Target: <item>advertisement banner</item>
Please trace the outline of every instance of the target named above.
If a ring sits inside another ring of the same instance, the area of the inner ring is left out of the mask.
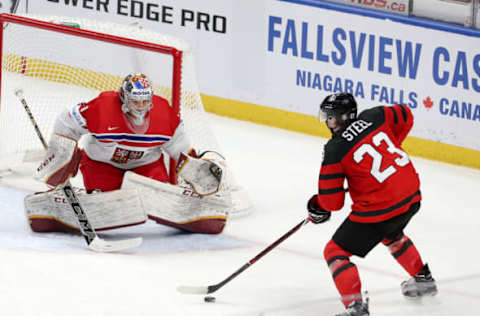
[[[456,23],[470,27],[473,27],[473,9],[472,7],[475,0],[423,0],[419,1],[415,1],[412,6],[411,10],[411,14],[415,16],[428,18],[451,23]]]
[[[410,11],[410,0],[331,0],[331,1],[354,5],[370,9],[374,9],[379,10],[396,13],[406,15],[408,15]]]
[[[314,5],[315,1],[307,1],[313,5],[277,0],[203,0],[165,0],[160,3],[152,0],[71,1],[61,0],[39,0],[28,2],[29,13],[73,16],[131,24],[135,23],[151,29],[178,37],[189,42],[195,53],[198,84],[202,93],[222,99],[224,103],[240,102],[242,106],[259,105],[275,110],[316,117],[319,103],[328,94],[341,91],[350,92],[356,97],[361,110],[379,105],[407,104],[414,113],[416,122],[410,135],[426,140],[453,145],[480,151],[480,34],[443,31],[361,14],[354,14],[347,9],[338,11]]]
[[[248,13],[242,8],[253,9],[256,13],[260,6],[253,5],[252,0],[239,1],[211,0],[200,1],[184,0],[164,0],[160,2],[155,0],[90,0],[86,1],[62,0],[36,0],[28,2],[28,14],[35,14],[79,17],[96,20],[127,24],[135,24],[159,32],[175,36],[188,42],[195,51],[197,76],[202,92],[215,95],[231,89],[233,77],[231,70],[236,65],[232,65],[232,49],[235,45],[232,40],[234,32],[238,31],[237,27],[244,29],[250,29],[244,14]],[[258,20],[254,14],[250,16],[253,28],[259,29]],[[238,21],[234,22],[233,12],[237,12]],[[23,3],[27,0],[19,0]]]
[[[270,88],[266,95],[274,96],[273,104],[282,104],[282,108],[315,115],[320,101],[326,94],[339,91],[348,91],[354,95],[363,109],[381,104],[385,105],[399,103],[406,104],[413,110],[416,121],[411,135],[439,142],[480,150],[480,38],[433,30],[395,22],[317,8],[313,10],[307,7],[293,10],[287,6],[274,5],[268,12],[267,38],[268,66],[266,70],[270,75],[266,86]]]

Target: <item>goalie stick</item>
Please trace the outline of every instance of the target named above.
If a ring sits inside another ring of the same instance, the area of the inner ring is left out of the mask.
[[[222,281],[216,284],[207,286],[180,286],[176,288],[180,293],[187,294],[208,294],[216,292],[219,289],[232,280],[252,265],[269,252],[289,237],[299,230],[302,226],[306,225],[309,221],[308,217],[307,217],[290,230],[261,252],[242,266],[228,277]]]
[[[114,241],[105,241],[98,236],[95,231],[71,186],[69,179],[62,187],[65,196],[78,220],[80,231],[86,241],[89,248],[94,251],[99,252],[114,252],[140,246],[143,240],[141,237]],[[37,135],[46,150],[48,146],[28,105],[23,95],[23,91],[21,89],[17,89],[13,92],[17,97],[23,106],[34,128]]]

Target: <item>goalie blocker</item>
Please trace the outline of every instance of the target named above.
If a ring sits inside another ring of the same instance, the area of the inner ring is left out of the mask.
[[[44,182],[52,188],[65,183],[70,177],[74,177],[77,173],[82,155],[82,151],[78,147],[75,139],[59,134],[53,134],[50,140],[45,158],[37,169],[36,178]]]
[[[125,172],[121,190],[88,194],[78,188],[78,197],[95,230],[105,230],[141,224],[148,219],[154,220],[159,223],[186,231],[196,233],[217,234],[222,232],[226,222],[228,210],[232,208],[231,195],[225,191],[219,191],[209,196],[201,196],[190,189],[161,182],[130,172]],[[25,198],[25,211],[33,232],[74,232],[79,230],[75,216],[65,199],[62,190],[57,189],[30,195]]]

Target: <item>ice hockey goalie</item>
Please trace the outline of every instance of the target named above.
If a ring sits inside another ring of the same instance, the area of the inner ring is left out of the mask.
[[[89,219],[96,230],[104,230],[140,224],[148,219],[189,232],[215,234],[222,233],[232,201],[228,190],[223,190],[222,181],[227,169],[224,163],[216,159],[197,157],[183,128],[182,122],[165,99],[153,93],[151,82],[144,74],[130,74],[124,80],[118,91],[105,91],[89,102],[77,104],[70,110],[58,114],[45,158],[39,168],[37,177],[53,188],[49,191],[30,195],[25,198],[25,208],[32,230],[36,232],[72,231],[78,230],[74,213],[59,187],[80,170],[85,190],[77,190],[78,197]],[[182,187],[168,183],[169,177],[164,161],[164,151],[179,163],[178,173],[187,185]],[[77,141],[82,137],[87,138],[81,151],[77,146]]]

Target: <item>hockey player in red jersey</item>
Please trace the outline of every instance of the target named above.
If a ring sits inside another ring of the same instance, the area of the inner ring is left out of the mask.
[[[329,220],[332,211],[342,210],[345,198],[344,180],[347,180],[349,194],[353,202],[350,214],[336,231],[324,249],[324,256],[346,309],[342,316],[358,316],[369,315],[368,298],[363,299],[361,291],[361,283],[356,265],[349,260],[352,255],[364,257],[380,242],[387,247],[394,258],[412,278],[401,284],[402,294],[408,297],[420,297],[424,295],[435,295],[437,291],[436,284],[430,273],[428,265],[423,263],[419,253],[413,243],[402,231],[419,209],[421,198],[419,177],[409,157],[400,147],[413,125],[413,115],[407,105],[379,106],[364,111],[357,116],[357,103],[350,93],[336,93],[326,97],[320,106],[319,120],[326,123],[333,136],[324,147],[324,155],[319,177],[318,192],[309,199],[307,207],[310,219],[315,225]]]
[[[122,183],[123,175],[126,170],[132,170],[136,173],[161,181],[168,181],[168,174],[161,156],[163,148],[177,161],[181,152],[188,153],[191,149],[189,140],[184,132],[179,117],[173,110],[165,99],[153,94],[151,83],[145,75],[137,74],[127,76],[118,91],[111,91],[103,92],[96,98],[86,103],[81,103],[75,106],[69,111],[63,112],[57,119],[54,129],[54,133],[78,139],[84,134],[88,134],[88,139],[86,143],[80,165],[85,187],[87,191],[97,190],[108,191],[119,189]]]
[[[174,194],[169,198],[154,200],[152,194],[148,194],[149,200],[133,205],[132,199],[114,207],[108,214],[100,214],[103,208],[93,216],[93,222],[102,222],[95,229],[107,229],[138,224],[145,221],[144,215],[161,223],[194,232],[205,233],[218,233],[222,231],[226,219],[225,210],[221,209],[223,200],[206,199],[184,202],[185,210],[174,207],[183,199],[201,198],[200,194],[195,195],[189,190],[178,192],[173,188],[161,186],[159,182],[169,182],[169,176],[164,163],[163,153],[165,152],[176,161],[181,163],[182,169],[177,171],[193,176],[192,187],[195,181],[212,186],[216,184],[220,187],[221,167],[212,160],[197,159],[179,116],[170,106],[167,100],[154,94],[151,82],[144,74],[130,74],[124,80],[119,91],[106,91],[87,103],[81,103],[59,114],[55,122],[53,134],[46,157],[39,169],[42,174],[40,177],[52,188],[61,185],[80,169],[83,177],[83,183],[87,192],[97,191],[108,192],[121,189],[128,171],[143,177],[135,179],[136,183],[144,183],[158,191]],[[65,214],[50,212],[49,207],[44,200],[53,200],[46,198],[29,197],[27,213],[32,229],[37,232],[70,231],[71,227]],[[204,213],[195,205],[211,201],[215,202]],[[201,170],[202,178],[198,176],[192,165],[206,167],[206,173]],[[82,150],[78,149],[77,142],[81,136],[87,137]],[[101,197],[113,203],[118,203],[118,198],[111,198],[107,195],[98,195],[99,202]],[[127,209],[128,205],[133,211],[114,215],[114,211]],[[54,205],[50,209],[58,209],[62,206]],[[156,206],[158,213],[151,213]],[[162,207],[160,202],[164,202],[167,207]],[[150,184],[150,179],[157,180]],[[188,213],[188,208],[195,210]],[[144,210],[139,207],[149,208]]]

